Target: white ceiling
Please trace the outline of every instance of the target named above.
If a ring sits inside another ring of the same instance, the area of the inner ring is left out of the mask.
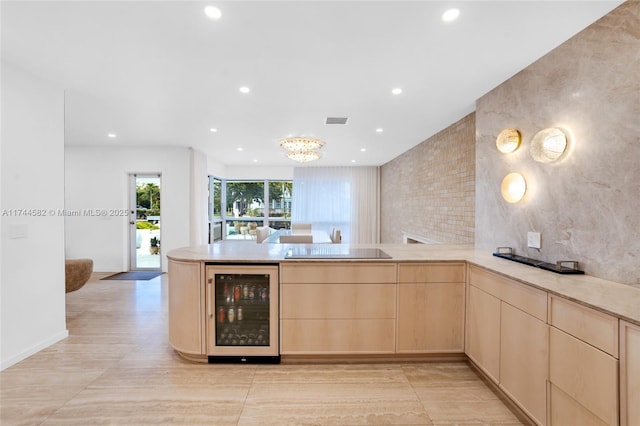
[[[2,61],[57,83],[66,90],[65,145],[163,146],[193,146],[225,165],[296,166],[279,150],[279,139],[292,135],[317,136],[326,141],[322,158],[311,165],[381,165],[473,111],[475,100],[622,3],[613,1],[280,1],[174,2],[138,1],[80,1],[58,2],[2,1]],[[451,6],[461,10],[457,22],[444,23],[441,14]],[[222,10],[222,18],[213,22],[202,11],[210,3]],[[324,125],[326,116],[349,116],[347,126]],[[249,95],[238,92],[241,85],[251,87]],[[401,95],[390,94],[395,86],[404,89]]]

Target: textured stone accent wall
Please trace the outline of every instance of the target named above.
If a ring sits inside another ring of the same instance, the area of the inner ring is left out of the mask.
[[[558,260],[575,260],[582,263],[586,272],[593,276],[629,284],[640,284],[640,2],[628,1],[478,100],[476,107],[477,142],[476,227],[476,247],[493,249],[497,246],[513,246],[519,254],[554,263]],[[536,132],[548,127],[561,127],[569,134],[570,149],[560,161],[550,164],[536,163],[529,154],[530,143]],[[499,189],[502,178],[511,171],[521,171],[529,185],[524,199],[516,204],[508,204],[501,198]],[[495,148],[495,138],[506,127],[516,127],[524,137],[521,147],[511,155],[501,154]],[[526,231],[541,232],[541,251],[526,248]]]
[[[381,207],[380,218],[382,243],[403,243],[403,232],[441,243],[474,244],[475,190],[475,114],[472,113],[446,129],[419,144],[410,150],[381,166]]]

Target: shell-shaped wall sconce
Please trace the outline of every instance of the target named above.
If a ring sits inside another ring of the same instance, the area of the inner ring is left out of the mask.
[[[530,152],[532,158],[536,161],[544,163],[550,163],[559,159],[565,151],[567,146],[567,138],[564,132],[558,128],[547,128],[537,133],[534,137],[531,143]]]
[[[515,151],[519,146],[521,142],[521,136],[520,132],[516,129],[512,128],[508,128],[501,131],[497,137],[496,141],[496,145],[498,150],[503,153],[510,153]]]

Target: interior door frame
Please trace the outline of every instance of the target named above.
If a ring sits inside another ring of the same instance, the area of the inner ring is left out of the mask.
[[[159,172],[147,172],[143,173],[129,173],[128,185],[129,189],[129,222],[128,243],[129,251],[128,261],[129,271],[162,271],[162,243],[160,244],[159,263],[159,267],[142,267],[137,265],[137,234],[136,230],[137,214],[137,201],[136,188],[137,178],[158,178],[159,182],[160,194],[162,194],[162,174]],[[162,221],[162,207],[160,207],[160,224]],[[160,227],[160,241],[162,241],[162,227]]]

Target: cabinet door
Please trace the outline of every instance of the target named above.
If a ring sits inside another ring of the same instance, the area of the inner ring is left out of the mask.
[[[621,425],[625,426],[640,425],[640,327],[621,320],[620,337],[621,347],[620,356],[620,392],[621,414]]]
[[[282,319],[281,324],[281,354],[286,355],[307,355],[382,354],[389,354],[394,352],[395,337],[394,333],[395,319]]]
[[[473,286],[469,286],[466,328],[466,337],[465,341],[467,354],[471,360],[497,383],[499,382],[500,351],[500,300],[493,296]]]
[[[432,352],[445,353],[449,352],[460,353],[464,351],[464,283],[446,283],[398,283],[397,351],[401,353],[425,353]]]
[[[169,341],[172,347],[182,353],[196,355],[204,355],[205,351],[203,333],[204,305],[203,301],[204,293],[201,277],[201,266],[199,262],[184,262],[169,260],[168,268],[169,276],[168,310],[169,318]]]
[[[576,338],[553,327],[550,327],[549,352],[549,381],[566,395],[571,400],[571,404],[565,403],[559,398],[555,398],[552,391],[551,405],[550,410],[553,425],[562,425],[561,414],[580,411],[578,406],[589,411],[604,423],[610,425],[618,425],[618,361],[606,353]],[[569,404],[575,408],[569,409]]]
[[[501,307],[500,358],[500,387],[531,417],[540,425],[546,425],[546,393],[548,373],[548,325],[532,316],[502,301]]]

